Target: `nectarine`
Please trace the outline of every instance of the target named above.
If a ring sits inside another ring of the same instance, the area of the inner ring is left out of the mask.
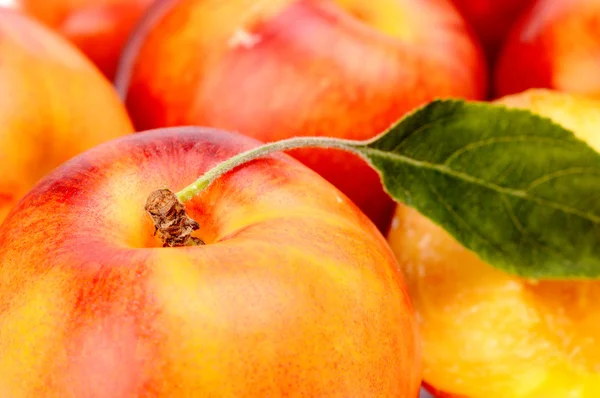
[[[531,398],[600,397],[600,346],[596,343],[600,332],[600,281],[543,281],[527,280],[508,274],[481,261],[477,256],[460,245],[447,233],[411,208],[399,204],[388,238],[408,282],[410,294],[416,306],[423,343],[424,378],[426,383],[447,396],[478,398],[484,397]],[[511,107],[525,108],[551,119],[569,129],[596,149],[600,149],[600,103],[583,97],[545,90],[530,90],[520,94],[503,98],[498,102]]]
[[[15,11],[0,8],[0,222],[21,196],[41,177],[67,159],[101,142],[133,132],[133,128],[125,109],[113,87],[81,53],[65,40],[33,20]]]
[[[327,136],[354,139],[366,139],[378,134],[405,113],[436,97],[482,98],[486,91],[486,67],[480,48],[468,31],[458,11],[446,0],[378,0],[367,2],[360,0],[272,0],[256,2],[252,0],[161,0],[135,34],[125,54],[115,83],[126,98],[127,107],[138,130],[173,125],[202,125],[231,129],[267,142],[293,136]],[[334,150],[306,149],[290,152],[342,190],[383,230],[387,230],[394,204],[382,188],[378,175],[355,156]]]
[[[545,88],[574,93],[591,95],[600,97],[600,0],[538,0],[522,19],[513,29],[506,41],[499,57],[495,75],[495,92],[497,97],[517,93],[530,88]]]
[[[12,0],[7,4],[24,12],[45,24],[65,37],[86,54],[111,81],[114,77],[121,54],[130,33],[154,0]]]
[[[173,398],[196,397],[307,397],[416,398],[420,383],[420,348],[413,309],[397,264],[387,242],[365,215],[346,197],[318,175],[287,155],[279,154],[252,161],[223,176],[200,195],[185,204],[189,213],[200,225],[197,237],[207,243],[203,246],[164,248],[153,234],[153,225],[144,208],[148,194],[161,187],[180,189],[223,160],[259,144],[249,138],[222,131],[193,128],[176,128],[131,135],[102,144],[62,165],[34,187],[5,220],[0,237],[0,396],[14,398],[49,397]]]

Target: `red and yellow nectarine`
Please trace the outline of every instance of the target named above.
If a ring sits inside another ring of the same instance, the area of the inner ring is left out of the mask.
[[[497,97],[517,93],[530,88],[545,88],[574,93],[592,95],[600,98],[600,0],[538,0],[517,25],[513,29],[506,41],[498,60],[495,77],[495,92]]]
[[[126,104],[138,130],[165,126],[192,125],[212,126],[237,131],[265,142],[295,136],[326,136],[353,139],[366,139],[378,134],[405,113],[436,97],[482,98],[486,91],[486,69],[481,50],[468,32],[461,16],[447,0],[378,0],[367,2],[360,0],[271,0],[257,2],[253,0],[161,0],[138,30],[125,55],[115,83],[126,98]],[[305,149],[289,152],[342,190],[383,230],[387,229],[395,204],[383,190],[377,173],[353,155],[335,150]]]
[[[510,275],[483,262],[472,252],[460,245],[445,231],[412,209],[399,204],[388,239],[407,278],[410,293],[417,310],[423,345],[424,380],[427,384],[451,397],[556,398],[573,397],[590,398],[600,396],[600,347],[597,342],[600,331],[600,281],[532,281]],[[569,94],[543,90],[530,90],[520,94],[503,98],[498,102],[508,106],[524,108],[550,118],[572,131],[595,148],[600,149],[600,102]]]
[[[164,248],[153,234],[153,225],[144,208],[148,194],[161,187],[180,189],[220,162],[259,143],[249,138],[222,131],[178,128],[132,135],[100,145],[61,166],[33,188],[3,223],[0,240],[0,396],[15,398],[46,397],[109,397],[113,398],[254,397],[417,397],[420,383],[420,349],[413,310],[394,256],[381,233],[353,203],[321,177],[289,156],[280,154],[252,161],[225,175],[185,205],[189,213],[201,226],[197,236],[206,242],[205,246]]]
[[[89,61],[62,38],[39,24],[15,11],[0,8],[0,127],[0,222],[18,199],[41,177],[67,159],[101,142],[133,132],[133,128],[125,109],[114,89]]]
[[[105,75],[109,79],[113,79],[123,49],[131,32],[154,0],[11,0],[8,4],[14,8],[24,12],[45,24],[65,37],[87,55]]]

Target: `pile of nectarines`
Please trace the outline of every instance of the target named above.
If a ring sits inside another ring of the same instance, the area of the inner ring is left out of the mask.
[[[443,196],[470,195],[448,186],[425,187],[441,200],[414,207],[423,197],[407,192],[400,201],[385,184],[403,179],[426,186],[425,180],[406,174],[393,175],[352,148],[353,142],[371,143],[387,129],[398,131],[412,114],[414,131],[398,136],[384,156],[443,173],[450,172],[449,162],[432,165],[426,155],[436,151],[427,139],[428,128],[445,129],[446,118],[418,125],[418,113],[426,104],[455,100],[507,110],[505,123],[490,121],[486,128],[498,130],[517,122],[510,110],[526,110],[532,126],[557,124],[600,152],[600,0],[14,0],[0,3],[0,398],[274,397],[415,398],[419,396],[487,398],[600,397],[600,283],[597,279],[529,278],[496,265],[464,238],[478,230],[455,215],[466,234],[426,216],[416,208],[453,210]],[[563,172],[556,185],[586,173],[588,186],[600,192],[595,164]],[[585,208],[580,212],[599,227],[585,233],[600,242],[600,216]],[[482,224],[507,215],[505,207],[485,216]],[[525,172],[517,166],[503,174],[522,179]],[[148,196],[172,190],[177,194],[150,201]],[[474,142],[458,151],[469,151],[490,143]],[[395,152],[413,146],[411,159]],[[574,233],[565,229],[549,232],[557,236]],[[266,147],[285,153],[260,153]]]

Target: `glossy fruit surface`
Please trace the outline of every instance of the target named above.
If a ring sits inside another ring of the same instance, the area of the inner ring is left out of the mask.
[[[107,78],[113,79],[122,50],[131,32],[154,0],[8,0],[7,5],[22,11],[45,24],[65,37],[81,50],[97,65]]]
[[[38,184],[6,219],[0,237],[0,397],[170,397],[416,397],[420,383],[420,353],[413,310],[391,249],[372,223],[345,196],[312,171],[290,157],[280,154],[251,162],[225,175],[186,205],[190,215],[201,224],[198,236],[207,243],[204,247],[161,248],[144,207],[148,195],[157,188],[180,189],[220,162],[259,143],[246,137],[221,131],[179,128],[132,135],[98,146],[60,167]]]
[[[600,98],[600,0],[538,0],[513,30],[507,39],[498,61],[495,78],[495,91],[498,96],[517,93],[530,88],[547,88],[574,93],[592,95]]]
[[[124,107],[110,83],[98,72],[96,68],[67,42],[54,33],[15,11],[0,9],[0,127],[0,213],[0,223],[15,203],[38,179],[67,159],[101,142],[134,132]]]
[[[572,396],[588,398],[600,396],[600,346],[596,343],[600,332],[600,281],[529,281],[510,275],[483,262],[474,254],[460,245],[442,229],[406,206],[398,206],[388,240],[406,276],[411,296],[416,306],[423,343],[424,380],[433,389],[452,397],[559,398]],[[499,101],[508,106],[525,108],[550,118],[573,131],[596,149],[600,149],[600,102],[568,94],[544,90],[530,90],[517,95],[503,98]]]
[[[137,33],[126,55],[117,79],[117,86],[126,96],[127,106],[138,129],[191,124],[227,128],[267,142],[293,136],[329,136],[353,139],[367,139],[381,132],[406,112],[436,97],[481,98],[486,91],[486,70],[482,54],[465,27],[461,15],[445,0],[378,0],[367,2],[356,0],[273,0],[257,2],[248,0],[161,0]],[[346,194],[383,230],[387,229],[395,203],[383,191],[377,174],[353,155],[333,150],[293,150],[293,155],[333,183]]]

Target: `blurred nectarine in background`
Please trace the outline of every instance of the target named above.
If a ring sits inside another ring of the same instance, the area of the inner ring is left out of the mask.
[[[127,48],[116,81],[117,86],[126,98],[127,107],[138,130],[175,125],[201,125],[230,129],[267,142],[293,136],[328,136],[352,139],[366,139],[380,133],[404,114],[436,97],[482,98],[486,90],[486,65],[479,46],[467,29],[463,19],[449,0],[266,0],[161,0],[147,16]],[[290,152],[342,190],[383,230],[387,229],[395,204],[382,189],[378,175],[358,157],[335,150],[311,149]]]
[[[407,278],[410,293],[417,310],[423,345],[424,381],[434,389],[454,397],[551,398],[600,396],[600,346],[597,341],[600,331],[600,281],[535,281],[522,279],[490,266],[459,244],[445,231],[409,207],[399,204],[387,238]],[[600,102],[580,96],[545,90],[530,90],[503,98],[497,102],[512,107],[524,108],[551,119],[569,129],[596,149],[600,150]]]
[[[596,96],[600,98],[600,0],[537,0],[514,28],[506,40],[498,60],[495,75],[495,95],[500,96],[517,93],[530,88],[548,88],[562,91]]]
[[[69,158],[101,142],[133,132],[133,128],[124,107],[110,82],[78,51],[64,39],[37,22],[15,11],[0,8],[0,221],[4,218],[12,206],[42,176]]]
[[[87,55],[109,79],[113,79],[122,50],[132,30],[154,0],[10,0],[5,4],[21,11],[42,22],[68,39]]]

